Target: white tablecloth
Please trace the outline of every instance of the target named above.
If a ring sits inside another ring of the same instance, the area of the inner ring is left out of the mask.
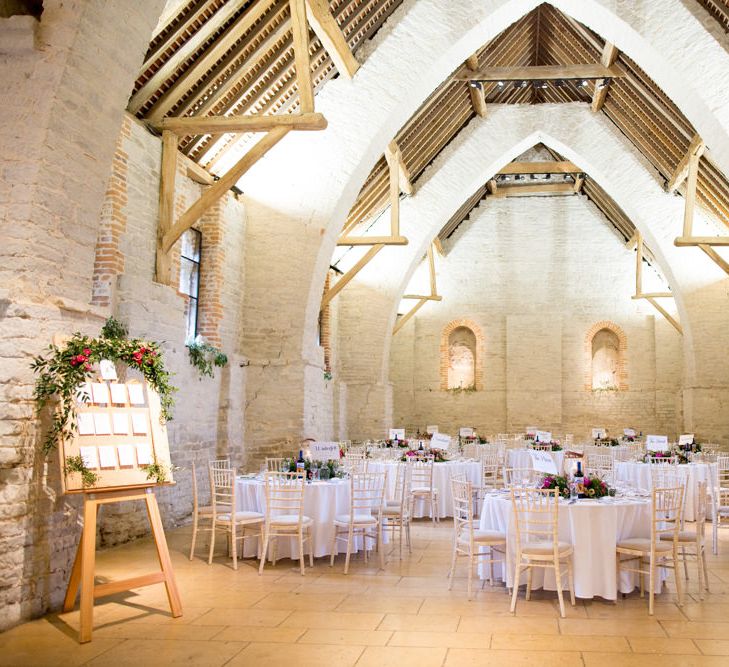
[[[676,466],[680,469],[688,471],[688,483],[685,507],[685,519],[692,522],[695,518],[694,509],[698,482],[703,481],[710,485],[711,466],[716,467],[716,463],[690,463]],[[648,491],[652,488],[650,464],[638,462],[616,462],[615,467],[616,482],[629,482],[636,488],[641,488]]]
[[[314,557],[329,556],[334,528],[334,519],[336,515],[350,513],[350,480],[337,480],[307,483],[304,494],[304,515],[314,520],[313,533]],[[265,513],[265,486],[261,480],[238,477],[236,491],[236,503],[239,510]],[[293,552],[298,559],[296,548],[297,539],[277,538],[277,557],[290,557]],[[255,540],[246,540],[245,556],[250,557],[256,555]],[[338,552],[345,548],[345,542],[338,540],[337,545]],[[361,548],[361,538],[357,538],[356,543],[357,551]],[[308,545],[305,545],[305,553],[308,553]],[[368,540],[368,547],[372,546],[372,542]]]
[[[527,448],[507,449],[507,467],[514,468],[532,468],[532,458],[530,454],[530,449]],[[564,456],[564,450],[549,452],[555,463],[557,470],[557,474],[562,474],[563,470]]]
[[[573,553],[575,593],[577,597],[586,598],[600,597],[610,600],[617,599],[616,570],[616,541],[630,537],[650,537],[651,502],[644,500],[617,500],[609,503],[595,500],[580,500],[573,504],[560,502],[559,515],[559,540],[571,543],[575,549]],[[480,520],[480,529],[485,530],[498,530],[507,534],[507,562],[506,585],[512,588],[515,560],[515,531],[510,497],[500,494],[486,496]],[[556,590],[554,571],[535,567],[533,575],[533,587]],[[637,575],[621,571],[620,592],[629,593],[638,585]],[[495,576],[503,578],[500,564],[494,564]],[[481,576],[486,577],[486,567],[481,565]],[[521,584],[526,584],[526,574],[522,574]],[[660,592],[661,582],[657,583],[657,592]],[[566,574],[563,583],[566,591]]]
[[[475,486],[481,485],[481,467],[479,462],[465,460],[463,461],[450,461],[438,463],[434,463],[433,478],[433,486],[438,492],[438,501],[435,509],[440,518],[453,516],[453,506],[450,482],[451,476],[465,473],[468,480]],[[369,461],[368,472],[388,471],[388,497],[394,496],[396,462]],[[418,500],[415,504],[414,511],[414,518],[428,517],[430,513],[430,505],[422,500]]]

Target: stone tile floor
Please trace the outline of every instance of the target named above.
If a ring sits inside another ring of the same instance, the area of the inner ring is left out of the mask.
[[[98,665],[263,666],[270,665],[364,667],[531,665],[551,666],[658,665],[662,667],[729,666],[729,531],[723,531],[720,557],[709,556],[711,593],[699,602],[695,570],[691,570],[685,606],[676,606],[672,587],[658,598],[655,617],[647,615],[647,603],[634,594],[614,604],[598,600],[578,602],[565,619],[559,619],[555,593],[538,591],[529,603],[521,597],[515,617],[509,613],[509,599],[503,587],[479,589],[474,601],[466,600],[464,576],[458,578],[453,591],[447,591],[451,522],[417,521],[413,528],[413,553],[401,561],[391,553],[384,572],[356,557],[347,576],[342,574],[343,556],[330,568],[327,559],[318,559],[302,578],[291,562],[285,559],[259,577],[254,560],[242,561],[236,573],[222,551],[209,567],[201,544],[196,560],[188,561],[189,527],[167,533],[184,607],[184,617],[171,619],[162,584],[123,593],[97,601],[93,642],[83,645],[77,644],[78,612],[52,614],[0,634],[0,665],[28,665],[55,666]],[[157,569],[153,546],[148,539],[99,553],[97,569],[98,580],[114,580]]]

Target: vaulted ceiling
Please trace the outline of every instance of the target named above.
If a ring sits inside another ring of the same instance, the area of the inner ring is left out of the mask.
[[[154,124],[166,116],[208,116],[294,113],[299,110],[288,0],[189,0],[162,21],[153,38],[129,103],[129,111]],[[662,178],[668,181],[685,155],[696,132],[684,115],[633,60],[620,52],[615,63],[624,75],[611,80],[601,111],[639,151]],[[475,54],[480,68],[599,63],[605,46],[604,39],[545,2],[509,27]],[[441,84],[395,137],[414,185],[427,167],[475,115],[463,68]],[[487,104],[591,103],[596,82],[564,81],[536,85],[513,82],[483,84]],[[329,7],[353,52],[382,26],[403,0],[330,0]],[[343,226],[344,234],[378,216],[388,206],[388,170],[384,155],[374,166]],[[729,182],[712,162],[708,151],[700,159],[696,201],[725,224],[729,226]],[[181,151],[214,173],[216,164],[242,137],[228,134],[188,136],[180,144]],[[627,240],[635,229],[623,211],[588,174],[582,189]],[[313,83],[317,91],[338,72],[317,37],[310,31],[310,58]],[[448,236],[481,200],[490,196],[487,186],[464,196],[464,204],[444,226],[440,236]],[[705,7],[724,29],[729,29],[729,0],[694,0]]]

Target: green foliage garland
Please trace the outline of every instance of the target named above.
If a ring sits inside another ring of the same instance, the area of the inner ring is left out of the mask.
[[[202,376],[214,377],[213,367],[224,367],[228,362],[227,355],[213,345],[206,343],[202,337],[198,336],[191,342],[187,344],[190,362],[195,367],[196,367]]]
[[[66,458],[65,469],[64,471],[67,475],[74,472],[80,474],[83,488],[93,487],[98,480],[98,475],[89,469],[86,465],[81,455],[69,456]]]
[[[38,413],[55,397],[60,398],[60,408],[55,412],[52,425],[43,443],[44,455],[71,437],[77,430],[75,393],[79,385],[91,379],[94,373],[92,365],[105,359],[122,362],[142,373],[147,381],[159,395],[161,407],[161,418],[163,422],[172,420],[173,394],[177,389],[170,383],[171,375],[165,368],[158,343],[126,338],[126,328],[114,318],[109,318],[103,328],[99,338],[91,338],[76,332],[64,346],[49,345],[47,356],[36,356],[30,367],[37,375],[34,392]],[[89,396],[82,396],[81,400],[89,400]]]

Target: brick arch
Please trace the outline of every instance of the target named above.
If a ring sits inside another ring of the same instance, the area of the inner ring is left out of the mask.
[[[449,347],[449,339],[450,335],[456,328],[463,327],[467,328],[472,331],[476,339],[476,356],[474,366],[474,382],[475,388],[479,391],[483,389],[483,374],[484,336],[481,327],[471,319],[458,319],[452,321],[444,327],[442,334],[439,353],[440,363],[440,388],[444,391],[448,389]]]
[[[619,355],[618,388],[619,391],[627,391],[629,388],[628,384],[627,361],[627,336],[621,327],[613,322],[608,320],[597,321],[587,332],[584,341],[585,358],[584,387],[586,391],[592,392],[592,345],[593,339],[598,332],[604,329],[609,330],[617,336],[619,345],[618,350]]]

